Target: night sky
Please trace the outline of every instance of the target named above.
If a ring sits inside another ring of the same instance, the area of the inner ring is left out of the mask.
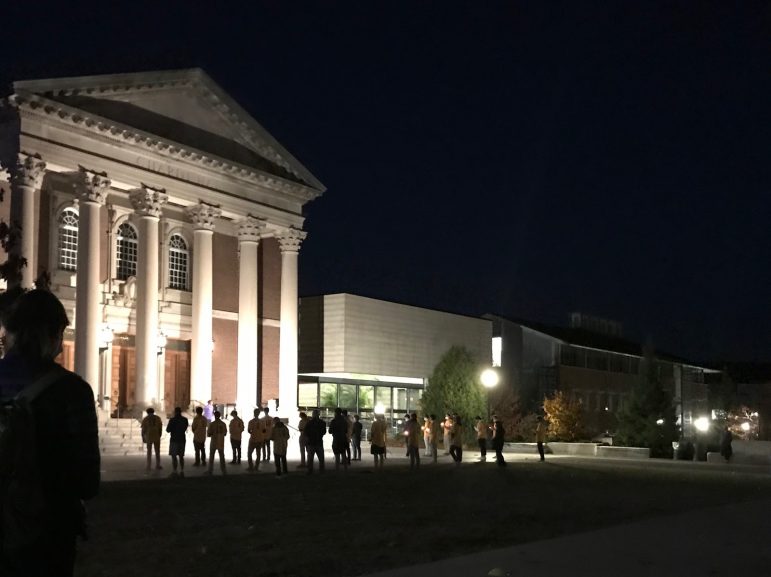
[[[300,295],[347,292],[474,315],[490,312],[552,324],[566,324],[568,312],[576,310],[624,322],[626,336],[695,360],[771,360],[771,137],[771,3],[589,2],[366,2],[245,2],[220,9],[210,2],[160,3],[134,0],[120,13],[106,1],[90,9],[33,7],[20,1],[4,8],[0,56],[0,82],[7,93],[11,80],[201,66],[329,188],[324,196],[306,206],[308,238],[301,251]]]

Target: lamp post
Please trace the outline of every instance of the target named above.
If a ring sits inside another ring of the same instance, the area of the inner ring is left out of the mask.
[[[481,382],[487,391],[486,398],[487,396],[487,420],[489,423],[490,417],[490,396],[491,390],[499,383],[499,375],[494,369],[488,368],[483,371],[480,377]]]

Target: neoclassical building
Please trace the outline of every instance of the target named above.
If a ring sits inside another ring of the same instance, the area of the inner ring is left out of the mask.
[[[15,82],[12,95],[0,104],[0,161],[5,172],[0,182],[5,194],[0,217],[21,224],[20,254],[28,260],[21,283],[30,288],[41,271],[50,273],[53,290],[64,303],[73,322],[67,332],[61,362],[91,383],[98,402],[112,413],[154,405],[162,409],[207,402],[235,404],[243,411],[279,399],[279,413],[293,416],[297,406],[297,259],[304,237],[302,207],[325,191],[323,185],[200,69],[182,70]]]

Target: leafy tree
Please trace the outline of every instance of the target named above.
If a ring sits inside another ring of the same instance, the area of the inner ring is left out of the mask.
[[[461,416],[467,433],[471,432],[474,417],[487,414],[485,391],[480,382],[481,365],[469,350],[463,347],[452,346],[442,357],[434,369],[430,377],[421,401],[421,407],[424,413],[442,416],[447,413],[456,413]]]
[[[557,391],[550,397],[544,398],[543,406],[549,426],[548,437],[552,440],[572,442],[581,438],[584,433],[584,420],[583,409],[580,403],[571,399],[561,391]]]
[[[630,400],[619,416],[617,435],[617,440],[623,445],[645,447],[650,448],[652,457],[672,457],[672,442],[678,438],[675,410],[671,394],[662,386],[657,365],[651,352],[646,354],[641,363],[641,377],[632,392]]]

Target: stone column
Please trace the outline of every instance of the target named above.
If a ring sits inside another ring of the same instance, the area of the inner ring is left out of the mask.
[[[187,208],[187,214],[194,227],[192,302],[191,381],[191,400],[205,403],[211,398],[212,380],[212,269],[213,261],[212,248],[214,220],[220,216],[221,210],[217,207],[203,203]]]
[[[136,326],[136,374],[135,401],[143,410],[147,405],[161,409],[162,400],[159,395],[157,346],[159,327],[158,300],[159,280],[159,221],[163,204],[167,202],[168,198],[164,191],[143,186],[130,192],[129,196],[139,221],[139,235],[137,269]]]
[[[39,219],[38,215],[40,188],[45,171],[46,163],[42,161],[39,155],[30,155],[23,153],[19,153],[16,166],[12,178],[12,184],[16,191],[16,199],[20,200],[21,206],[21,241],[17,253],[26,260],[26,266],[21,269],[21,284],[23,288],[32,288],[37,274],[37,243]]]
[[[264,220],[249,215],[239,222],[239,297],[237,386],[236,403],[240,413],[249,417],[257,403],[258,363],[258,284],[257,253],[260,236],[266,225]]]
[[[307,233],[298,229],[290,228],[276,236],[280,245],[282,266],[281,273],[279,379],[279,405],[278,412],[281,417],[292,419],[297,419],[298,327],[298,259],[301,242],[306,238]]]
[[[102,297],[99,278],[100,268],[100,209],[105,203],[111,182],[105,174],[100,174],[81,168],[82,191],[79,204],[79,229],[76,283],[75,360],[75,372],[90,384],[97,397],[99,382],[99,353],[102,316],[99,309]]]

